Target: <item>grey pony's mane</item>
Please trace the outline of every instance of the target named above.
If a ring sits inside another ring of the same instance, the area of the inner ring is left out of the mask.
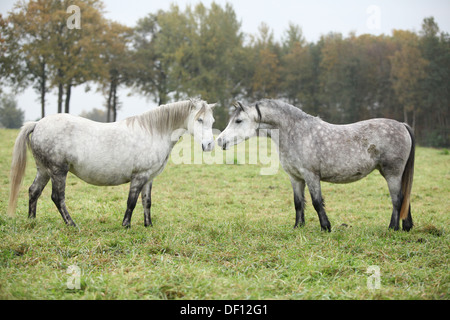
[[[163,105],[139,115],[127,118],[125,121],[128,126],[133,126],[137,124],[142,128],[151,133],[166,133],[175,129],[181,128],[186,119],[195,107],[195,103],[200,100],[187,100],[164,105]]]
[[[270,108],[284,112],[296,117],[301,118],[316,118],[320,119],[319,117],[315,117],[305,112],[300,108],[296,106],[292,105],[281,100],[264,99],[260,101],[266,104],[264,105]]]

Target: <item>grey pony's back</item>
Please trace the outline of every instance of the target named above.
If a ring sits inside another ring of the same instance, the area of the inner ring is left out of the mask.
[[[36,126],[37,122],[26,122],[23,126],[15,142],[13,153],[10,176],[11,184],[9,203],[7,212],[8,216],[13,217],[16,209],[19,190],[22,183],[27,161],[27,146],[29,143],[29,136],[34,130]]]

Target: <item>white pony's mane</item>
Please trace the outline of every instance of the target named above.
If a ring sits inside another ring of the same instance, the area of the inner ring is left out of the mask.
[[[184,122],[200,100],[187,100],[164,105],[163,105],[139,115],[127,118],[125,121],[128,126],[133,126],[137,123],[142,128],[152,133],[156,132],[163,133],[181,128]],[[207,104],[204,103],[197,115],[198,118],[205,110]]]

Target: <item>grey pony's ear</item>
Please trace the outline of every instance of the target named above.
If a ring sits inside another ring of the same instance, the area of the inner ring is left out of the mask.
[[[239,101],[235,102],[233,105],[236,109],[240,109],[245,112],[243,104]]]
[[[211,104],[208,104],[211,109],[214,109],[217,105],[219,103],[215,103]]]

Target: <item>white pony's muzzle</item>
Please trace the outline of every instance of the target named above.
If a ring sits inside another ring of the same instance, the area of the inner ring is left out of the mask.
[[[206,141],[203,141],[202,144],[202,150],[205,152],[209,152],[213,150],[215,145],[215,144],[214,140],[210,140]]]

